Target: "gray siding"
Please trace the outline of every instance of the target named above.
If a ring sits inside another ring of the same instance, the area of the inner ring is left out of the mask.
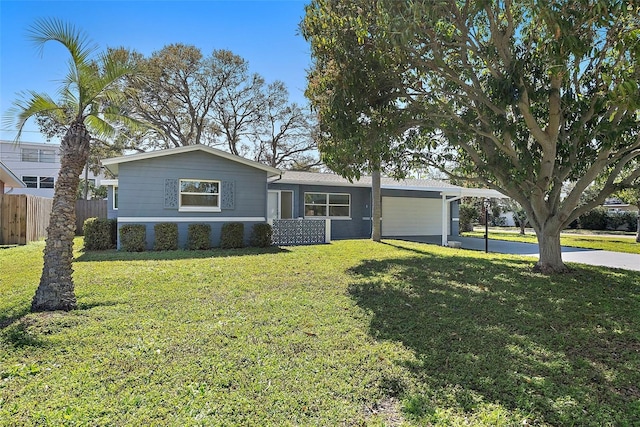
[[[119,202],[118,217],[205,217],[209,218],[224,217],[266,217],[266,172],[252,167],[201,152],[189,152],[131,162],[122,163],[119,167]],[[165,180],[206,179],[233,183],[234,191],[234,202],[232,208],[223,209],[219,212],[179,212],[177,206],[168,207],[165,198]]]
[[[278,190],[288,190],[293,191],[294,197],[294,218],[304,218],[304,194],[307,192],[351,194],[351,212],[350,219],[331,219],[331,239],[365,238],[370,237],[371,229],[371,223],[369,219],[362,219],[370,217],[370,189],[344,186],[305,185],[283,184],[279,184],[276,182],[269,184],[269,189]]]
[[[154,224],[160,222],[177,222],[179,230],[179,246],[184,248],[187,238],[187,228],[190,223],[209,223],[212,229],[211,246],[219,246],[221,226],[227,222],[243,222],[245,226],[245,241],[247,244],[253,224],[266,221],[267,196],[266,187],[266,172],[240,163],[201,152],[188,152],[119,164],[118,188],[119,208],[115,212],[112,208],[110,214],[119,218],[119,226],[131,223],[145,224],[147,229],[147,247],[152,248],[154,240]],[[221,180],[221,212],[179,211],[177,200],[177,186],[171,185],[180,179]],[[110,197],[114,197],[111,190]]]
[[[371,237],[371,192],[370,188],[341,186],[308,185],[288,184],[279,184],[277,181],[269,184],[269,189],[278,190],[288,190],[293,191],[294,203],[294,218],[304,218],[304,192],[349,193],[351,197],[351,219],[332,219],[332,239],[367,238]],[[442,199],[439,192],[434,192],[410,190],[382,189],[382,196]],[[452,219],[458,218],[458,201],[451,203],[450,221],[452,235],[459,235],[459,222]]]

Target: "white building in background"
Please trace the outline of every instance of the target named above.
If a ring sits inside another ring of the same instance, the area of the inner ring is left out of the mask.
[[[37,196],[52,198],[54,194],[54,188],[60,167],[60,144],[48,143],[38,143],[24,142],[16,143],[12,141],[0,140],[0,161],[10,169],[27,187],[11,189],[10,194],[29,194]],[[100,187],[102,180],[107,179],[103,176],[95,176],[89,169],[87,177],[90,183]],[[84,171],[79,178],[84,179],[85,175]]]

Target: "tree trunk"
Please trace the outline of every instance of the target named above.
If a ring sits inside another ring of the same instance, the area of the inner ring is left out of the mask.
[[[638,213],[637,224],[637,229],[636,242],[639,243],[640,243],[640,209]]]
[[[376,242],[381,242],[381,195],[380,174],[380,170],[378,169],[373,171],[372,172],[372,236],[372,240]]]
[[[39,311],[71,310],[77,308],[72,277],[73,241],[75,234],[75,221],[76,217],[75,206],[80,175],[87,160],[89,152],[90,137],[83,123],[72,123],[61,143],[61,165],[57,181],[55,185],[53,204],[44,252],[44,265],[39,286],[32,301],[31,311]]]
[[[534,268],[534,272],[539,272],[545,274],[567,273],[569,270],[562,261],[560,238],[560,230],[550,230],[544,229],[540,231],[536,230],[539,246],[540,258]]]

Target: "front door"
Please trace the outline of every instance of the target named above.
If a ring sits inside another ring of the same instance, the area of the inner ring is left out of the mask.
[[[280,196],[279,198],[280,193],[277,191],[268,191],[267,216],[267,221],[271,223],[272,219],[280,219]]]
[[[293,218],[293,191],[281,191],[269,190],[268,193],[267,218],[268,222],[274,219],[289,219]]]

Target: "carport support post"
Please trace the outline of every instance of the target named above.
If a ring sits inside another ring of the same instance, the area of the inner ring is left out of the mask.
[[[442,246],[447,246],[448,244],[447,234],[448,224],[448,202],[445,194],[442,194],[442,225],[441,229],[442,235]]]
[[[485,253],[488,253],[488,212],[490,205],[490,198],[489,200],[488,198],[484,200],[485,216],[485,236],[484,234],[485,242]]]

